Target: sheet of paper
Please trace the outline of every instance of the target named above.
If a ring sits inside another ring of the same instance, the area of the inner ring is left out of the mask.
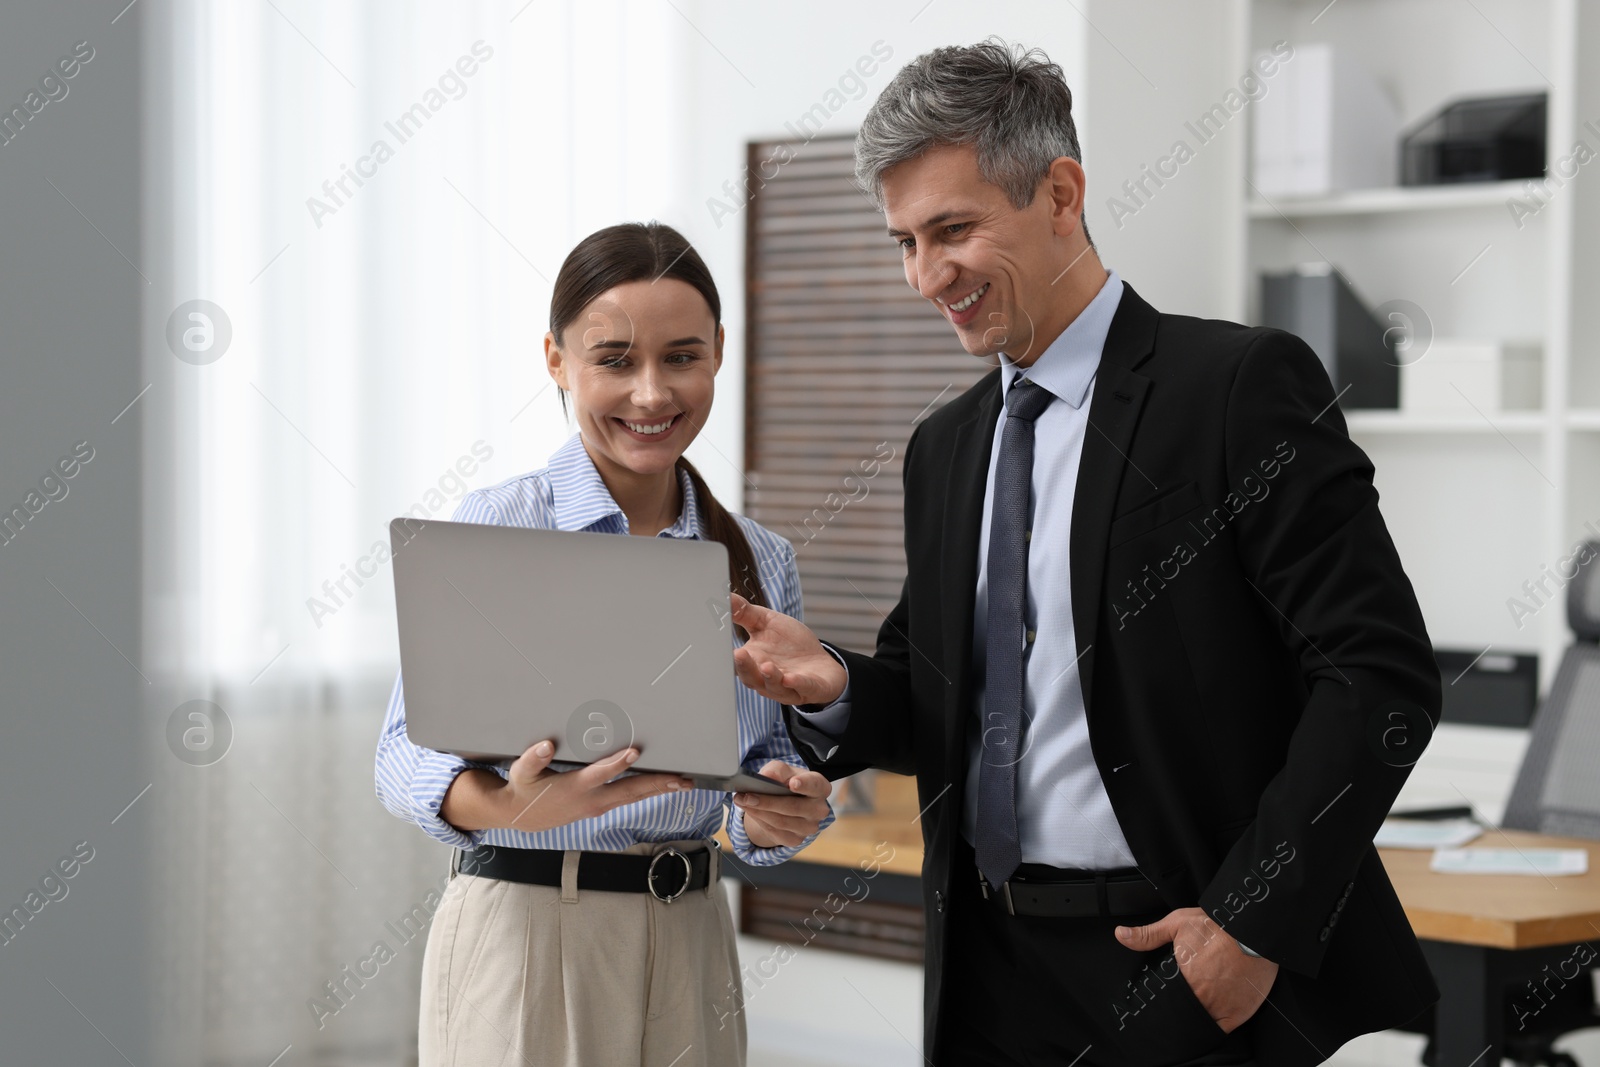
[[[1373,842],[1379,848],[1420,849],[1459,848],[1481,835],[1483,827],[1469,819],[1430,820],[1391,818],[1384,821]]]
[[[1539,875],[1579,875],[1588,872],[1588,852],[1584,849],[1576,849],[1442,848],[1435,851],[1430,866],[1433,871],[1447,873]]]

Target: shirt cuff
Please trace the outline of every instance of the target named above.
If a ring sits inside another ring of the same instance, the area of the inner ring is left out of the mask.
[[[851,688],[848,666],[836,650],[824,642],[823,647],[845,669],[847,678],[846,685],[838,698],[827,705],[813,704],[795,705],[795,710],[814,728],[834,738],[842,737],[847,728],[851,710]]]
[[[468,768],[485,765],[473,763],[452,754],[430,750],[418,761],[411,779],[410,796],[413,818],[424,831],[437,840],[461,849],[473,849],[482,843],[484,831],[462,831],[442,818],[440,811],[444,797],[456,777]]]

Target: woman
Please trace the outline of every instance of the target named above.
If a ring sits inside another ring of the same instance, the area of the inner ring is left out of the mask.
[[[692,781],[669,774],[622,774],[639,752],[632,748],[586,768],[560,773],[547,769],[556,738],[534,744],[504,772],[412,744],[406,736],[402,685],[397,679],[377,751],[377,788],[386,808],[463,851],[432,922],[423,960],[419,1045],[421,1067],[494,1063],[620,1065],[744,1064],[745,1038],[734,935],[712,836],[724,821],[738,857],[758,866],[783,862],[832,820],[827,780],[804,767],[781,723],[779,705],[740,686],[737,718],[744,766],[784,781],[801,796],[760,798],[694,789]],[[459,521],[636,535],[716,539],[728,549],[731,588],[752,600],[799,617],[799,583],[790,542],[720,506],[683,453],[707,420],[723,346],[719,296],[703,260],[675,229],[654,223],[610,226],[586,238],[569,254],[555,282],[545,346],[547,366],[579,428],[545,468],[466,495],[453,517]]]

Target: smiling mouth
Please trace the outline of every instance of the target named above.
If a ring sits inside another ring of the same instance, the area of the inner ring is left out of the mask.
[[[986,294],[992,283],[985,283],[962,299],[951,304],[947,305],[952,312],[959,313],[968,309]]]
[[[647,422],[637,422],[617,418],[615,421],[639,437],[658,437],[669,433],[683,415],[679,413],[663,421]]]

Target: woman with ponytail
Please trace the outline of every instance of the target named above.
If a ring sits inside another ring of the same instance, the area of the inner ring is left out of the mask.
[[[695,789],[691,780],[668,774],[625,774],[635,749],[566,773],[549,769],[554,739],[533,745],[505,771],[414,745],[407,739],[401,680],[397,680],[377,750],[377,792],[389,810],[457,849],[447,890],[433,917],[423,959],[419,1067],[494,1063],[662,1066],[744,1064],[746,1036],[735,939],[713,835],[725,824],[736,855],[748,864],[773,865],[793,856],[833,819],[827,780],[804,766],[783,726],[778,704],[739,686],[738,728],[744,768],[784,781],[798,795],[753,797]],[[753,602],[800,617],[799,581],[790,542],[720,504],[683,453],[707,421],[723,350],[720,298],[706,265],[677,230],[653,223],[612,226],[588,236],[567,256],[555,283],[545,344],[546,364],[578,429],[543,469],[467,494],[452,517],[457,521],[630,535],[717,540],[728,549],[731,588]],[[657,856],[692,872],[681,894],[664,901],[653,880]],[[617,612],[653,612],[652,590],[644,588]]]

